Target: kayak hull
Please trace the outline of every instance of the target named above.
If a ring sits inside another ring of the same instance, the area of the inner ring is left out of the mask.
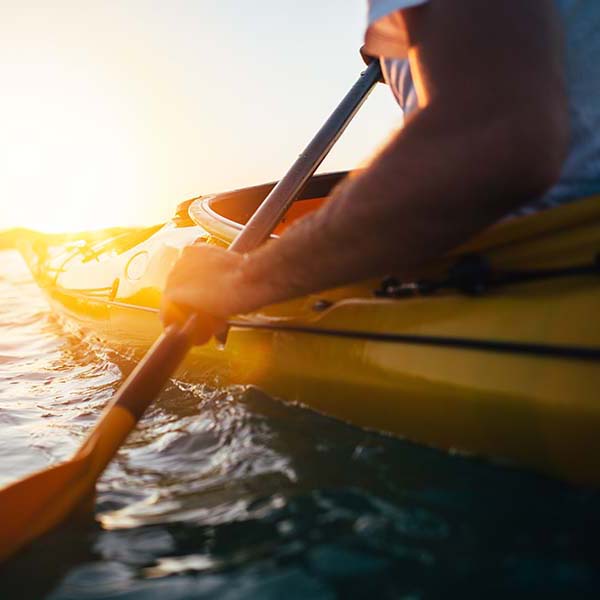
[[[409,298],[374,298],[375,281],[271,307],[256,314],[234,319],[224,346],[214,342],[192,349],[177,376],[186,380],[257,386],[272,396],[298,403],[357,426],[397,435],[430,446],[479,455],[580,483],[600,484],[600,330],[594,316],[600,304],[600,277],[589,272],[563,277],[541,278],[491,289],[477,296],[446,290],[436,294]],[[37,263],[30,257],[31,268],[58,313],[112,345],[143,353],[161,332],[158,310],[163,280],[182,247],[201,237],[209,243],[227,244],[235,235],[236,224],[202,212],[213,201],[199,198],[190,211],[196,222],[182,227],[171,222],[139,244],[112,256],[86,260],[67,252]],[[600,207],[597,200],[580,203],[578,220],[569,209],[545,216],[545,227],[535,218],[499,233],[495,228],[465,250],[483,249],[492,262],[506,268],[580,264],[600,246]],[[515,235],[519,226],[526,234]]]

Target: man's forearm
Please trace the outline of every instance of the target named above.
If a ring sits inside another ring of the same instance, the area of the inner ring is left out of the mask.
[[[246,286],[254,290],[249,300],[252,305],[240,307],[244,312],[260,306],[367,278],[392,273],[404,277],[416,273],[425,263],[458,245],[517,206],[541,193],[557,175],[555,166],[563,157],[543,156],[555,147],[547,139],[549,130],[541,115],[499,113],[495,118],[484,115],[468,124],[444,107],[431,106],[419,112],[373,161],[369,168],[352,178],[334,193],[327,205],[292,226],[279,240],[273,241],[248,256],[243,269]]]

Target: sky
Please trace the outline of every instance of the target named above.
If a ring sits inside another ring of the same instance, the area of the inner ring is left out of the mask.
[[[283,175],[364,68],[358,50],[363,40],[366,0],[217,0],[0,1],[0,229],[21,225],[45,231],[64,231],[112,226],[154,224],[168,219],[178,202],[194,196],[276,180]],[[385,85],[379,85],[319,171],[354,168],[364,162],[401,122],[401,115]]]

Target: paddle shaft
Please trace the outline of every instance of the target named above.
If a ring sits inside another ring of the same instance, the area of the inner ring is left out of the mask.
[[[381,77],[380,61],[371,62],[306,148],[299,156],[287,173],[276,185],[262,203],[230,246],[229,250],[244,253],[252,250],[261,245],[271,234],[292,204],[298,197],[307,183],[351,121]]]
[[[28,543],[59,525],[93,495],[96,481],[153,400],[159,393],[181,363],[193,342],[196,326],[201,317],[193,313],[182,326],[170,324],[121,386],[74,457],[63,463],[44,469],[0,489],[0,510],[4,525],[0,532],[0,561],[13,554]],[[380,65],[375,61],[365,71],[287,174],[267,197],[231,246],[230,251],[245,252],[257,247],[266,240],[345,128],[380,77]]]
[[[268,195],[228,249],[230,251],[247,252],[261,245],[270,235],[309,180],[366,99],[381,76],[379,61],[373,61],[362,74],[287,173]],[[170,325],[163,333],[125,381],[105,411],[106,416],[115,406],[124,409],[133,417],[133,425],[139,420],[147,407],[158,394],[183,360],[193,343],[193,332],[199,316],[192,314],[184,326]],[[128,435],[126,426],[121,434],[112,435],[103,459],[97,462],[98,476]],[[90,443],[102,432],[102,418],[88,439]]]

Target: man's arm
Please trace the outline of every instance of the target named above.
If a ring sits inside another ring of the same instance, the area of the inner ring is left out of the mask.
[[[450,250],[518,206],[539,196],[558,179],[567,147],[568,122],[560,23],[552,0],[506,0],[491,3],[474,0],[432,0],[428,4],[404,11],[403,18],[410,41],[409,57],[420,108],[364,171],[346,181],[322,209],[299,221],[283,235],[243,258],[227,256],[219,249],[195,247],[188,249],[168,280],[167,299],[221,316],[250,311],[260,306],[367,278],[391,273],[408,277],[428,261]],[[193,273],[201,272],[200,286]]]

